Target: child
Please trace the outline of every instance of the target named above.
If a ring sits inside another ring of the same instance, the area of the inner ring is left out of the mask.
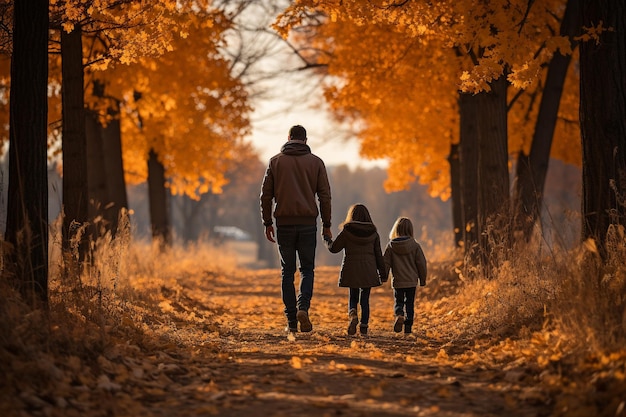
[[[417,283],[421,286],[426,286],[427,268],[426,260],[420,244],[413,238],[413,226],[411,220],[405,217],[399,217],[394,224],[389,236],[390,240],[385,248],[384,255],[386,270],[383,281],[387,281],[389,270],[392,274],[392,285],[395,300],[394,307],[395,318],[394,327],[394,332],[401,332],[404,324],[404,333],[408,334],[412,332],[412,325],[414,321],[414,307]]]
[[[349,322],[347,333],[353,336],[356,332],[357,324],[359,324],[357,309],[359,302],[361,307],[361,319],[359,329],[361,334],[367,335],[370,310],[369,305],[369,299],[371,288],[381,285],[381,278],[385,271],[385,266],[380,245],[380,238],[375,226],[372,221],[369,211],[363,204],[355,204],[349,208],[345,221],[341,225],[342,229],[335,240],[325,239],[326,244],[331,253],[339,253],[343,248],[344,252],[338,285],[349,288],[349,306],[348,310]]]

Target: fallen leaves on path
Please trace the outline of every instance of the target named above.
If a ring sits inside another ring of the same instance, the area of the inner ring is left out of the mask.
[[[432,267],[430,286],[419,294],[413,335],[393,333],[392,291],[387,285],[373,290],[371,298],[371,321],[368,335],[347,336],[347,290],[336,287],[338,268],[318,267],[310,317],[315,329],[310,333],[286,334],[280,294],[280,273],[276,270],[182,271],[158,278],[144,276],[129,283],[136,293],[126,292],[127,298],[113,296],[107,307],[112,310],[104,327],[95,326],[78,311],[51,326],[48,337],[58,345],[35,348],[25,339],[29,334],[26,327],[11,332],[22,339],[3,343],[0,353],[2,364],[0,415],[7,416],[335,416],[504,416],[624,416],[626,357],[625,352],[591,355],[585,360],[569,355],[562,338],[548,329],[522,330],[522,336],[481,333],[470,338],[467,328],[476,306],[458,303],[459,282],[451,267],[444,264]],[[22,327],[38,318],[22,317]],[[62,326],[82,326],[73,330]]]

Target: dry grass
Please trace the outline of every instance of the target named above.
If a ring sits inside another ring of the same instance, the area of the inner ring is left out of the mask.
[[[65,357],[77,366],[94,364],[102,353],[123,341],[140,347],[148,330],[153,337],[155,330],[167,335],[169,323],[164,323],[159,304],[172,296],[186,276],[205,274],[210,271],[230,272],[236,267],[235,257],[206,243],[184,246],[176,245],[162,252],[158,243],[153,244],[139,241],[131,242],[129,223],[123,223],[120,233],[114,238],[107,234],[91,245],[90,256],[93,264],[79,273],[76,266],[77,253],[63,260],[60,256],[60,237],[58,232],[51,234],[51,249],[48,311],[32,310],[22,299],[19,293],[10,287],[6,279],[0,280],[0,374],[6,377],[0,380],[0,388],[11,397],[11,393],[19,395],[38,391],[54,379],[55,367],[52,357]],[[2,412],[10,409],[10,405],[0,400],[0,415],[10,415]]]
[[[589,242],[573,251],[560,250],[546,251],[535,244],[515,249],[515,256],[503,252],[499,255],[500,263],[493,279],[463,277],[463,264],[456,253],[438,251],[429,253],[431,275],[428,284],[419,294],[417,304],[426,337],[444,351],[462,352],[461,360],[501,361],[503,357],[519,357],[524,363],[541,368],[574,364],[579,372],[590,372],[584,367],[592,367],[600,378],[624,381],[626,355],[623,348],[626,344],[626,246],[623,229],[616,229],[611,235],[611,253],[606,262],[601,262],[595,247]],[[178,308],[185,302],[183,287],[187,278],[193,278],[241,274],[235,256],[205,243],[187,246],[177,245],[163,252],[158,244],[131,241],[129,224],[125,223],[116,239],[107,234],[92,245],[93,265],[79,274],[70,261],[63,262],[58,256],[58,236],[53,236],[53,254],[49,312],[30,309],[4,279],[0,282],[0,374],[6,376],[0,387],[6,393],[25,398],[53,381],[58,370],[52,358],[61,356],[69,366],[82,367],[97,363],[103,352],[120,345],[144,347],[156,338],[167,339],[171,343],[185,343],[185,330],[177,328],[178,314],[197,314],[193,308]],[[217,331],[220,313],[202,310],[191,320],[205,332]],[[0,402],[0,415],[5,407],[11,407],[11,402]]]
[[[478,337],[491,337],[495,339],[528,337],[534,331],[549,331],[559,335],[560,342],[584,355],[590,352],[609,352],[621,349],[626,343],[626,243],[621,234],[614,242],[609,258],[603,263],[591,241],[571,251],[559,250],[547,251],[535,243],[516,248],[514,252],[500,248],[497,256],[500,260],[491,278],[487,278],[473,270],[464,275],[467,270],[462,261],[442,260],[432,278],[441,282],[427,286],[421,301],[433,320],[433,331],[439,333],[444,332],[446,339],[453,341],[472,341]]]

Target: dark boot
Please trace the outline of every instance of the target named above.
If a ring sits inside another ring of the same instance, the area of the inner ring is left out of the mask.
[[[410,334],[412,331],[413,319],[406,319],[404,323],[404,333],[406,334]]]
[[[289,333],[297,333],[298,329],[298,322],[296,321],[289,321],[287,326],[286,331]]]
[[[355,309],[351,309],[349,313],[349,325],[347,331],[348,335],[354,335],[356,332],[356,330],[358,322],[357,310]]]
[[[397,315],[395,320],[393,329],[395,333],[401,332],[403,326],[405,321],[405,317],[401,315]]]
[[[366,325],[360,325],[359,330],[360,330],[360,334],[365,335],[367,335],[368,331],[368,326]]]
[[[303,332],[308,332],[312,331],[313,326],[309,318],[308,312],[304,310],[298,310],[297,315],[297,319],[300,324],[300,331]]]

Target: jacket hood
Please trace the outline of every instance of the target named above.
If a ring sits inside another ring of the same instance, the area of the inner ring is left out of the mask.
[[[307,144],[302,141],[290,140],[281,147],[281,153],[288,155],[298,156],[312,153],[311,150]]]
[[[418,245],[418,243],[412,238],[407,236],[403,236],[394,239],[389,242],[389,246],[395,253],[402,254],[413,252]]]
[[[349,233],[353,236],[358,239],[363,239],[364,241],[368,241],[375,238],[377,230],[373,223],[360,222],[356,221],[346,223],[343,227],[343,230]]]

